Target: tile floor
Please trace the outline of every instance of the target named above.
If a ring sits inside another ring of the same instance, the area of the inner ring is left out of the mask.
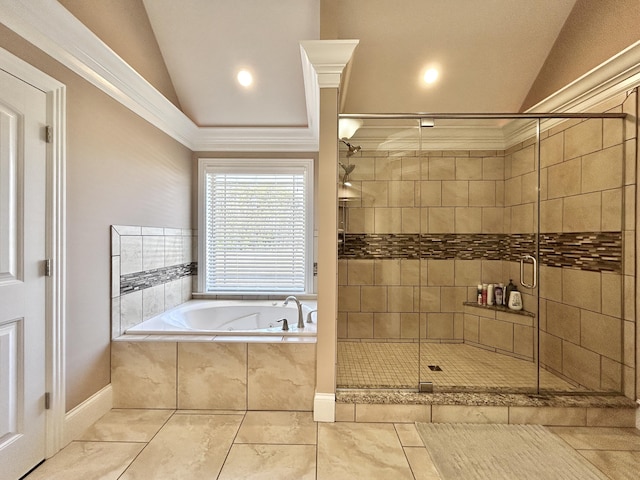
[[[310,412],[285,412],[193,411],[114,409],[99,420],[77,441],[73,442],[30,474],[27,480],[159,479],[275,479],[280,480],[295,479],[339,480],[355,479],[434,480],[441,479],[413,423],[314,423]],[[637,479],[640,471],[640,433],[637,429],[578,427],[554,427],[550,430],[613,480]],[[556,478],[563,478],[561,471]]]
[[[435,391],[447,391],[468,390],[487,391],[508,389],[513,392],[535,390],[537,379],[537,371],[534,363],[465,344],[381,342],[355,342],[339,341],[338,346],[337,382],[338,388],[417,388],[419,367],[421,372],[421,381],[433,382]],[[542,390],[561,392],[579,392],[579,388],[542,369],[540,375],[540,386]],[[433,372],[428,365],[438,365],[442,370]]]

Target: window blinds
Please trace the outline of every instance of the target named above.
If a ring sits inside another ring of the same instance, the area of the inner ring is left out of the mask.
[[[306,292],[305,284],[307,259],[306,238],[307,209],[306,200],[306,169],[299,167],[259,173],[236,171],[211,171],[206,174],[206,225],[207,231],[206,240],[207,258],[206,291],[211,292],[240,292],[255,293]]]

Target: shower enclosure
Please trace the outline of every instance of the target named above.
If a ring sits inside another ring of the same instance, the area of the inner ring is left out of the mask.
[[[625,123],[621,99],[608,113],[552,115],[443,114],[439,115],[344,115],[358,120],[361,126],[349,140],[350,148],[341,142],[339,176],[339,210],[338,388],[387,388],[432,391],[624,393],[625,378],[634,378],[633,342],[632,318],[626,319],[624,293],[632,288],[634,221],[629,187],[635,188],[635,163],[625,162]],[[512,280],[522,298],[522,311],[495,305],[478,305],[478,285],[507,285]]]

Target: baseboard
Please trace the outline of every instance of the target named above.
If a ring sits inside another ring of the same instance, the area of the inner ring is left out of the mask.
[[[89,427],[102,416],[111,410],[113,403],[113,395],[111,383],[74,408],[65,415],[64,426],[64,446],[81,437],[88,427]]]
[[[314,421],[319,422],[335,422],[335,394],[321,393],[316,392],[314,399]]]

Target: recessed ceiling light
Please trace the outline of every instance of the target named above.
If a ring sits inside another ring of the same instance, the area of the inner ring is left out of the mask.
[[[433,68],[430,68],[426,70],[426,71],[423,78],[425,83],[430,84],[434,83],[437,79],[439,75],[439,73],[437,69]]]
[[[244,87],[249,87],[253,82],[253,78],[252,74],[248,71],[244,69],[239,71],[237,75],[237,79],[238,83]]]

